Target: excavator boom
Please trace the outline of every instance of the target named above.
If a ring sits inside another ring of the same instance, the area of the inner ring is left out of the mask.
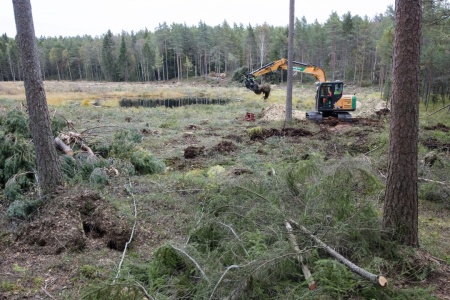
[[[315,65],[307,64],[301,62],[293,61],[293,70],[297,72],[301,72],[311,74],[316,77],[319,82],[325,82],[326,78],[325,73],[323,69]],[[246,76],[251,78],[256,77],[272,72],[276,71],[280,69],[286,70],[288,67],[288,63],[287,59],[283,58],[265,65],[260,68],[253,71]]]

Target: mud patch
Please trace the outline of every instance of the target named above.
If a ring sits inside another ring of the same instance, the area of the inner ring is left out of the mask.
[[[427,138],[427,139],[421,142],[421,143],[429,149],[432,150],[437,150],[445,152],[449,152],[450,150],[450,144],[446,143],[442,143],[442,142],[434,138]]]
[[[450,131],[450,127],[447,126],[441,123],[439,123],[434,126],[428,126],[423,128],[426,130],[439,130],[444,132],[448,132]]]
[[[118,217],[116,210],[97,193],[89,192],[84,192],[80,195],[76,196],[58,197],[50,199],[35,213],[29,221],[25,221],[19,225],[17,240],[18,247],[23,251],[31,251],[43,254],[53,255],[67,252],[82,251],[86,249],[96,249],[107,247],[115,250],[122,251],[131,234],[130,230],[131,226],[124,220]]]
[[[198,147],[194,146],[188,146],[184,151],[184,157],[187,159],[192,159],[196,157],[204,154],[205,147],[203,146]]]
[[[222,141],[212,148],[212,152],[213,151],[221,153],[228,153],[236,151],[238,147],[232,142],[230,141]]]
[[[252,135],[250,139],[253,140],[262,140],[266,139],[270,137],[277,136],[299,137],[300,136],[311,136],[314,134],[308,130],[303,129],[299,128],[284,128],[281,130],[275,128],[271,128],[269,129],[262,129],[260,133],[256,133]]]

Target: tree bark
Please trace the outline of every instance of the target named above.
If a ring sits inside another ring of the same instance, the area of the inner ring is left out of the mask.
[[[32,13],[30,0],[13,0],[15,18],[17,33],[17,37],[22,64],[26,97],[30,121],[31,134],[35,150],[36,172],[36,179],[42,193],[47,194],[62,183],[62,175],[54,142],[52,135],[50,118],[46,100],[46,96],[39,63]]]
[[[389,150],[387,181],[383,217],[383,229],[390,234],[391,239],[410,246],[418,247],[419,243],[418,238],[418,130],[419,104],[419,80],[420,54],[420,41],[422,12],[420,0],[396,0],[395,11],[395,23],[393,69]]]
[[[287,86],[286,105],[285,118],[287,122],[292,122],[292,104],[293,82],[293,68],[294,46],[294,20],[295,4],[295,0],[290,0],[289,15],[289,25],[288,48],[288,59],[287,82]]]

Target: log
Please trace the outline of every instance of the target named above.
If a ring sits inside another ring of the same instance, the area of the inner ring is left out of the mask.
[[[55,144],[58,149],[62,151],[67,155],[68,155],[72,157],[74,156],[74,151],[59,138],[57,136],[54,140]]]
[[[80,146],[81,149],[85,151],[90,155],[88,156],[95,156],[95,155],[91,148],[86,145],[83,142]]]
[[[304,259],[301,251],[298,245],[298,243],[294,234],[293,235],[293,230],[291,224],[287,221],[285,221],[285,226],[287,230],[289,238],[290,241],[293,247],[297,254],[297,259],[301,265],[303,274],[308,284],[309,288],[309,290],[314,290],[316,289],[316,285],[310,271],[308,267],[304,262]]]
[[[329,254],[346,266],[353,272],[358,275],[362,277],[379,286],[383,287],[387,286],[388,282],[384,276],[371,273],[365,270],[348,260],[330,247],[314,235],[308,230],[303,226],[299,226],[300,230],[306,235],[315,241],[319,245],[325,249]]]

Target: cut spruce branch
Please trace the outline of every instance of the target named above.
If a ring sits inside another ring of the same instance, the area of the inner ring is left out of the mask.
[[[330,255],[339,261],[346,266],[353,272],[362,277],[379,286],[383,287],[387,286],[388,282],[384,276],[371,273],[365,270],[348,260],[330,247],[319,239],[303,226],[298,225],[294,221],[290,220],[290,222],[294,224],[306,235],[315,241],[319,245],[325,249]]]
[[[309,290],[314,290],[316,289],[316,285],[309,269],[307,265],[305,264],[302,252],[299,247],[298,244],[297,240],[294,234],[293,235],[293,230],[291,224],[287,221],[285,221],[285,226],[288,233],[289,239],[293,247],[297,254],[297,259],[301,265],[303,274],[308,284],[309,288]]]
[[[191,260],[200,272],[201,273],[203,278],[209,283],[210,283],[210,281],[206,275],[205,273],[200,266],[195,260],[194,258],[190,256],[187,252],[181,249],[174,246],[175,245],[170,245],[172,248],[178,251],[183,254]]]

